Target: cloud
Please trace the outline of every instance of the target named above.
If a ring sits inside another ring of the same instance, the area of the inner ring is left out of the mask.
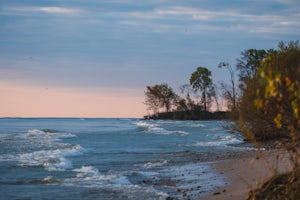
[[[57,7],[38,6],[12,6],[8,7],[4,7],[3,9],[4,13],[11,14],[16,14],[16,12],[21,12],[25,13],[30,12],[42,12],[50,14],[65,14],[65,15],[78,13],[82,11],[81,10],[76,8]]]
[[[101,65],[99,73],[106,80],[107,74],[113,74],[109,65],[123,66],[127,63],[137,62],[137,66],[142,65],[136,61],[141,59],[142,64],[148,67],[157,65],[166,60],[171,60],[176,57],[183,60],[186,51],[193,55],[203,48],[207,48],[211,53],[223,46],[218,43],[229,40],[242,45],[246,38],[257,39],[276,37],[276,41],[287,38],[294,38],[296,34],[300,32],[299,10],[290,12],[289,4],[275,3],[280,0],[274,0],[266,3],[259,0],[249,2],[233,1],[229,4],[219,0],[219,5],[208,0],[183,2],[179,1],[156,0],[152,1],[124,0],[103,1],[93,0],[89,1],[77,0],[73,2],[67,1],[51,1],[35,3],[12,4],[6,3],[0,12],[3,19],[0,23],[2,28],[0,32],[2,36],[1,40],[3,45],[0,49],[2,58],[8,55],[16,57],[23,56],[40,56],[43,64],[27,63],[21,62],[14,65],[17,66],[32,65],[38,68],[50,68],[54,71],[60,68],[73,68],[72,64],[59,63],[58,58],[72,61],[78,65],[86,66],[89,61],[91,66]],[[94,77],[95,73],[91,75],[87,73],[87,67],[84,68],[87,77]],[[42,78],[52,73],[43,73]],[[79,64],[77,60],[86,60]],[[104,73],[103,68],[110,69]],[[158,60],[154,65],[153,60]],[[272,3],[277,4],[271,7]]]
[[[87,3],[75,4],[66,3],[62,5],[43,6],[39,5],[31,6],[16,6],[6,7],[3,9],[11,14],[33,12],[38,12],[55,15],[72,15],[79,14],[80,18],[76,18],[71,24],[83,23],[85,25],[95,26],[95,24],[108,25],[108,26],[117,25],[122,26],[123,30],[134,30],[146,32],[170,32],[177,31],[188,34],[198,34],[207,31],[226,31],[230,32],[234,31],[252,33],[292,34],[300,30],[299,17],[300,13],[294,10],[294,5],[298,2],[291,0],[287,1],[279,0],[275,0],[272,4],[254,0],[252,4],[247,3],[234,5],[223,4],[212,7],[210,2],[203,6],[199,4],[182,3],[165,1],[163,2],[159,0],[152,2],[143,3],[130,0],[116,0],[109,3],[93,2],[91,5]]]
[[[65,8],[61,7],[38,7],[37,9],[44,12],[49,13],[67,14],[72,14],[78,12],[78,9]]]
[[[146,11],[132,11],[115,14],[119,16],[120,23],[133,26],[147,27],[152,28],[153,31],[172,31],[175,29],[186,29],[187,26],[190,32],[199,33],[199,32],[216,30],[217,31],[240,31],[256,33],[262,32],[265,33],[294,33],[300,29],[300,23],[298,19],[299,13],[291,13],[285,14],[279,12],[275,14],[269,13],[254,13],[248,12],[248,13],[238,9],[213,10],[197,8],[185,6],[170,6],[168,7],[161,7]]]
[[[172,32],[175,30],[183,30],[180,32],[184,33],[187,28],[189,29],[189,34],[193,33],[195,34],[202,33],[206,31],[241,31],[251,33],[263,33],[286,34],[293,34],[300,31],[299,12],[283,13],[277,12],[279,13],[255,13],[247,12],[237,9],[213,10],[197,8],[185,6],[171,6],[167,7],[158,7],[145,11],[127,11],[102,13],[103,16],[107,16],[113,18],[114,23],[133,27],[144,28],[137,30],[142,30],[154,32]]]
[[[156,9],[148,11],[149,12],[144,12],[136,11],[127,13],[129,17],[135,17],[143,19],[161,19],[174,17],[177,19],[180,17],[187,17],[196,19],[208,20],[212,16],[208,15],[208,11],[206,11],[189,7],[182,7],[177,6],[173,7],[157,8]]]

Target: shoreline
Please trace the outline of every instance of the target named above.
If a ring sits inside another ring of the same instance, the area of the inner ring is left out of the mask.
[[[225,176],[225,182],[229,183],[223,186],[217,187],[207,195],[201,196],[200,195],[199,200],[216,200],[220,199],[224,200],[241,199],[246,199],[250,190],[259,187],[264,181],[272,176],[277,172],[281,173],[289,171],[291,168],[290,162],[288,158],[288,154],[282,150],[278,149],[270,149],[272,150],[267,150],[252,152],[244,152],[241,154],[237,154],[236,157],[217,161],[211,164],[212,169],[218,174]]]

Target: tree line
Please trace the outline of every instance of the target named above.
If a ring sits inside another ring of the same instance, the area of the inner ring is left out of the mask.
[[[216,110],[220,111],[220,98],[217,93],[218,88],[221,88],[222,92],[222,98],[225,99],[226,103],[228,107],[228,110],[233,111],[236,107],[236,103],[237,89],[235,83],[234,75],[234,71],[230,64],[225,62],[220,62],[218,68],[225,68],[229,71],[230,75],[231,84],[227,84],[222,82],[219,87],[213,83],[212,76],[212,72],[208,68],[201,66],[197,67],[195,71],[191,75],[189,80],[189,84],[186,84],[179,87],[181,95],[177,94],[172,87],[171,87],[166,83],[157,84],[152,86],[147,86],[145,92],[145,102],[144,102],[147,106],[149,111],[151,111],[155,114],[159,113],[162,108],[164,112],[179,111],[202,111],[206,112],[211,110],[212,104],[215,103]]]
[[[152,110],[154,114],[159,112],[160,109],[164,109],[165,112],[176,111],[183,111],[202,110],[207,111],[209,105],[212,97],[214,93],[214,89],[211,76],[211,71],[204,67],[198,67],[195,72],[192,73],[190,79],[190,84],[182,85],[180,88],[181,93],[186,95],[183,97],[175,93],[173,89],[167,83],[157,84],[153,86],[147,86],[145,93],[145,101],[144,103],[148,106],[148,110]],[[197,99],[192,97],[192,95],[197,95],[201,95]]]

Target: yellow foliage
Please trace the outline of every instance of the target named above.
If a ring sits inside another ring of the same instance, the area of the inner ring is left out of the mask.
[[[274,123],[275,123],[277,128],[281,128],[282,126],[281,119],[282,121],[282,116],[280,113],[278,114],[277,115],[274,119]]]

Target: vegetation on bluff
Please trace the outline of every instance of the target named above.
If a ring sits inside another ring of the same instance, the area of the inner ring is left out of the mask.
[[[244,99],[249,101],[253,100],[257,119],[247,118],[247,120],[244,119],[245,115],[240,115],[240,121],[245,123],[239,123],[247,137],[253,140],[271,140],[287,150],[290,156],[293,166],[293,170],[289,173],[282,175],[277,175],[265,183],[261,189],[255,190],[250,192],[249,199],[300,199],[300,146],[300,47],[298,42],[291,42],[287,44],[280,42],[276,51],[269,51],[257,70],[253,79],[249,80],[252,90],[246,89],[253,94],[253,99]],[[245,107],[241,107],[241,112]],[[253,84],[253,81],[259,84]]]

